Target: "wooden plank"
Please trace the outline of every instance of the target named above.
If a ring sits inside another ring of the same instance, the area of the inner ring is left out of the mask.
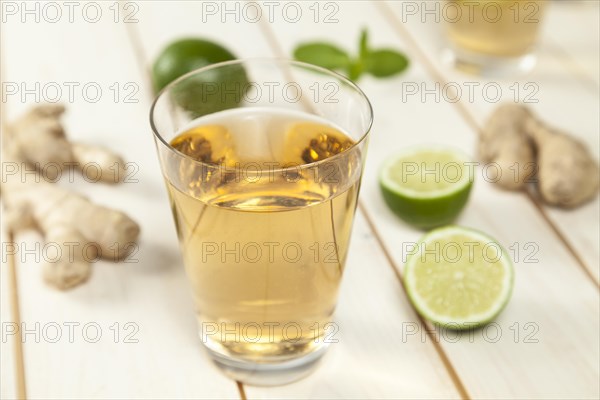
[[[453,362],[459,358],[464,371],[472,372],[473,377],[469,382],[469,390],[471,390],[471,386],[477,389],[472,391],[473,394],[482,394],[489,397],[497,397],[503,394],[513,394],[524,395],[528,392],[538,396],[551,393],[551,390],[555,390],[556,396],[567,393],[576,396],[583,392],[574,392],[575,385],[579,385],[583,388],[591,388],[588,393],[583,393],[583,395],[591,393],[597,397],[597,391],[591,391],[597,387],[592,379],[597,379],[597,367],[594,363],[597,359],[598,350],[592,342],[591,347],[584,349],[588,352],[586,357],[575,356],[564,359],[567,357],[559,358],[555,355],[564,349],[564,351],[569,350],[575,355],[580,355],[583,347],[590,342],[590,337],[595,337],[590,332],[597,338],[597,320],[589,315],[597,315],[597,298],[593,298],[590,294],[589,288],[582,281],[581,277],[575,272],[571,272],[569,268],[573,268],[573,261],[560,247],[552,237],[544,239],[540,244],[545,249],[543,254],[544,268],[538,268],[533,272],[525,273],[525,279],[524,286],[520,286],[515,293],[515,297],[503,317],[504,318],[518,316],[522,318],[521,323],[523,324],[527,321],[530,314],[538,315],[543,312],[544,316],[543,321],[547,323],[540,328],[540,333],[544,332],[543,341],[544,345],[539,347],[530,343],[524,344],[520,347],[511,345],[510,343],[502,345],[494,344],[493,345],[482,339],[478,339],[477,344],[471,347],[464,345],[464,340],[455,345],[456,349],[451,353]],[[430,111],[424,111],[420,104],[416,103],[411,104],[406,107],[398,101],[384,97],[384,93],[389,90],[389,86],[372,82],[370,87],[369,94],[373,98],[380,98],[376,105],[379,118],[386,122],[377,126],[374,132],[379,134],[384,139],[373,140],[372,148],[378,149],[371,152],[370,160],[377,159],[383,155],[385,151],[393,152],[394,148],[386,149],[388,147],[392,147],[389,143],[397,143],[399,132],[395,127],[399,117],[403,120],[409,121],[405,125],[412,127],[408,131],[417,132],[422,135],[423,132],[447,132],[447,126],[456,126],[458,131],[463,129],[467,132],[468,128],[458,117],[447,117],[446,113],[451,114],[446,106],[432,107]],[[144,300],[146,304],[156,304],[152,300],[156,293],[161,293],[160,300],[168,301],[166,297],[163,298],[164,288],[163,290],[164,281],[176,280],[173,286],[179,287],[185,283],[178,281],[184,278],[177,273],[175,277],[167,273],[167,278],[165,278],[164,270],[156,266],[157,263],[150,264],[155,255],[161,255],[162,251],[155,252],[149,255],[149,264],[136,270],[131,271],[130,279],[124,281],[122,275],[115,270],[123,266],[112,266],[108,264],[96,266],[96,274],[93,279],[95,279],[87,285],[92,285],[92,282],[100,280],[100,274],[106,274],[109,278],[106,280],[111,283],[110,289],[99,290],[100,285],[97,286],[93,294],[80,295],[82,303],[94,301],[93,308],[99,308],[103,310],[104,319],[100,322],[104,323],[107,315],[111,318],[117,318],[108,313],[114,311],[114,307],[107,306],[107,298],[118,298],[125,297],[140,298]],[[509,217],[513,218],[514,213],[511,211],[502,211],[502,206],[506,204],[520,208],[523,207],[526,211],[525,215],[534,214],[534,210],[527,203],[521,204],[514,201],[511,194],[504,196],[499,195],[494,191],[487,190],[476,192],[478,201],[475,203],[482,211],[474,214],[466,215],[464,221],[469,221],[475,226],[482,226],[494,235],[499,235],[498,232],[502,232],[502,239],[505,244],[510,244],[512,239],[517,239],[513,236],[515,228],[506,225],[505,219]],[[415,239],[419,235],[416,232],[406,229],[389,214],[384,214],[375,218],[377,225],[383,224],[382,220],[389,220],[391,228],[384,232],[381,237],[387,237],[388,248],[393,250],[396,246],[401,247],[401,243]],[[365,179],[365,186],[368,182],[371,189],[365,189],[363,194],[372,194],[364,199],[369,209],[370,215],[373,213],[372,209],[386,212],[377,194],[377,189],[375,183],[376,167],[378,163],[370,161],[368,168],[369,174]],[[392,374],[384,375],[384,378],[378,377],[368,376],[353,386],[362,389],[367,394],[382,393],[381,389],[382,383],[387,383]],[[546,372],[547,365],[542,365],[539,372],[524,371],[525,368],[533,365],[537,367],[543,362],[549,361],[561,361],[566,373],[560,376],[555,370],[550,374]],[[532,227],[528,229],[517,238],[520,240],[529,240],[536,235],[535,229],[539,229],[542,232],[547,232],[544,224],[538,219],[533,218]],[[148,186],[152,187],[151,191],[144,193],[159,196],[163,189],[160,184],[156,180],[156,176],[149,172],[143,176],[147,177]],[[156,227],[159,226],[162,230],[165,225],[170,226],[170,217],[166,216],[157,218],[157,222],[148,222],[150,229],[154,229],[154,232],[158,232]],[[196,359],[198,355],[192,350],[196,348],[197,343],[192,344],[196,347],[191,347],[191,338],[183,339],[176,331],[177,339],[190,344],[187,348],[192,356],[183,359],[189,360],[194,359],[194,362],[200,364]],[[134,285],[137,280],[146,280],[144,286],[146,293],[130,292],[130,285]],[[170,323],[167,325],[175,325],[173,331],[182,328],[181,331],[190,332],[193,327],[193,322],[190,317],[182,326]],[[340,391],[335,387],[331,388],[319,389],[309,388],[306,390],[320,390],[324,397],[331,396]],[[344,26],[338,27],[336,38],[343,42],[345,35],[341,28],[347,31],[351,23],[345,21]],[[143,217],[146,215],[155,215],[158,207],[154,208],[150,207],[146,210],[140,210],[134,215]],[[158,358],[150,358],[137,358],[141,364],[158,365]],[[161,305],[158,308],[162,313],[168,304],[170,306],[176,305],[180,308],[186,308],[183,301],[172,302]],[[197,381],[191,381],[192,377],[202,376],[196,373],[190,373],[188,376],[190,380],[180,379],[176,383],[180,384],[184,380],[184,385],[193,385]],[[303,27],[298,26],[298,29],[305,29],[308,31],[302,36],[296,36],[299,38],[304,37],[309,39],[312,35],[316,35],[317,31],[312,31],[305,26]],[[63,302],[66,304],[60,304],[53,298],[48,306],[57,309],[55,306],[71,307],[71,302]],[[243,48],[237,49],[240,55],[249,55],[254,53],[253,49],[249,46]],[[111,196],[115,196],[116,192],[109,189],[98,190],[101,192],[105,190],[105,198],[107,202],[111,202]],[[578,366],[577,370],[581,369],[581,364],[588,372],[581,373],[582,376],[573,378],[574,370],[573,366]],[[166,238],[162,241],[167,249],[165,253],[173,255],[172,250],[175,243],[165,244],[170,239]],[[513,320],[506,321],[502,320],[500,325],[504,332],[508,332]],[[212,375],[206,374],[209,378],[204,378],[201,384],[209,387],[214,380]],[[472,144],[465,136],[457,146],[466,148]],[[577,339],[582,342],[579,344],[573,344],[574,340],[569,337],[574,335],[574,329],[582,335]],[[272,392],[274,397],[278,393],[276,388],[265,392],[256,392],[260,396],[268,396]],[[69,366],[76,365],[81,365],[80,358],[68,358]],[[172,370],[161,369],[160,373],[165,376],[169,376],[169,383],[173,381],[170,378],[173,375]],[[79,314],[80,321],[90,320],[84,318],[89,309],[85,307]],[[521,263],[519,267],[518,276],[522,276],[522,271],[527,269],[530,265]],[[501,362],[501,366],[490,366],[492,357],[496,357]],[[382,21],[370,11],[365,14],[365,18],[372,18],[376,21]],[[379,290],[379,283],[375,280],[368,286],[373,288],[372,291]],[[39,271],[35,270],[32,274],[34,279],[30,280],[39,283]],[[126,121],[131,117],[126,114],[136,114],[132,112],[125,112],[122,114],[116,114],[120,116]],[[152,376],[145,375],[141,375],[145,385],[147,385]],[[429,121],[429,115],[444,116],[439,118],[439,121]],[[147,269],[151,269],[157,275],[150,278],[147,275]],[[415,388],[406,384],[406,381],[402,383],[409,393]],[[119,131],[115,138],[111,137],[111,140],[118,140],[122,136],[124,131]],[[445,139],[448,144],[455,142],[456,137],[447,137]],[[138,391],[139,387],[132,387],[131,393],[139,394],[144,392]],[[390,43],[397,43],[392,33],[388,35]],[[127,131],[134,132],[140,129],[135,126],[131,125]],[[164,41],[161,43],[165,43],[169,36],[168,29],[165,28]],[[362,353],[362,361],[366,360],[369,362],[373,359]],[[518,309],[522,312],[514,315],[514,310],[517,305],[524,305]],[[333,361],[337,368],[338,361],[334,361],[339,357],[332,352]],[[407,138],[406,143],[411,141],[414,143],[420,138]],[[499,214],[491,217],[489,209],[492,209]],[[549,384],[545,392],[540,387],[541,384]],[[317,378],[320,371],[326,370],[318,370],[310,379]],[[153,154],[153,150],[149,148],[143,148],[139,151],[148,151]],[[416,79],[425,80],[423,76],[417,74],[422,72],[417,72]],[[137,154],[135,149],[130,149],[132,158]],[[163,393],[159,390],[152,393],[153,396],[157,396]],[[567,318],[563,318],[567,312],[575,314]],[[123,314],[123,322],[132,314]],[[53,355],[62,357],[61,351],[56,351]],[[564,383],[566,388],[561,390],[557,386]],[[40,285],[39,290],[44,293],[48,291]],[[422,386],[428,386],[431,378],[429,376],[425,382],[428,383]],[[129,194],[132,198],[136,197],[137,191]],[[404,368],[412,365],[408,362],[400,367]],[[514,384],[514,392],[509,391],[510,386]],[[149,243],[153,246],[160,246],[161,243]],[[155,27],[161,23],[161,19],[157,19]],[[438,140],[437,136],[426,136],[432,139]],[[331,36],[326,31],[322,31],[324,36]],[[191,316],[191,310],[185,310],[187,315]],[[525,355],[514,354],[519,351],[523,351]],[[115,360],[120,362],[124,360],[119,356]],[[149,325],[160,330],[162,327],[154,325]],[[185,24],[189,27],[193,26],[191,21]],[[157,340],[153,343],[163,345],[161,341]],[[473,366],[469,369],[464,365],[469,365],[471,362]],[[510,371],[511,367],[516,366],[516,371]],[[40,303],[29,305],[30,309]],[[551,308],[556,308],[557,312],[555,315]],[[391,104],[385,108],[384,104],[389,102]],[[345,285],[348,286],[348,282],[354,282],[347,279]],[[489,226],[497,226],[490,231]],[[148,227],[145,227],[146,232],[151,232]],[[89,356],[87,352],[81,352],[87,357]],[[561,321],[561,317],[563,322],[560,326],[557,321]],[[90,121],[94,115],[89,113]],[[149,286],[147,280],[154,282]],[[480,370],[486,370],[486,374],[478,371]],[[403,372],[399,372],[397,376],[401,377]],[[572,297],[571,290],[577,295]],[[596,302],[590,304],[590,298]],[[115,319],[111,319],[106,321],[111,323]],[[555,335],[551,332],[555,331],[560,334]],[[355,241],[357,236],[358,229],[355,233]],[[517,285],[521,285],[523,281],[519,281]],[[44,369],[44,373],[48,374],[48,370]],[[216,376],[216,381],[219,381],[220,377]],[[350,265],[349,274],[353,269]],[[154,265],[154,267],[148,268],[148,265]],[[362,288],[362,283],[356,287]],[[399,313],[397,318],[403,318]],[[406,321],[412,321],[408,316]],[[345,365],[345,359],[340,362]],[[122,372],[123,370],[119,368],[117,372]],[[501,379],[491,380],[501,376]],[[369,385],[369,380],[375,383]],[[366,259],[370,263],[371,257]],[[300,381],[297,385],[304,385]],[[524,219],[521,221],[529,221],[529,219]],[[345,379],[343,385],[349,380]],[[47,395],[49,393],[37,392]],[[177,17],[172,19],[177,22]],[[65,57],[66,54],[58,53]],[[198,24],[203,30],[202,24]],[[177,29],[183,33],[183,29]],[[219,36],[212,33],[207,33],[212,35]],[[104,127],[110,127],[110,123]],[[555,246],[559,250],[553,250]],[[105,272],[99,272],[102,268]],[[563,284],[559,286],[561,279]],[[150,382],[150,386],[156,383]],[[444,388],[448,387],[444,385],[440,386]],[[324,383],[320,380],[319,385]],[[356,377],[352,376],[354,382]],[[213,394],[215,397],[221,395]],[[126,60],[127,55],[123,54]],[[419,115],[420,112],[426,115]],[[177,263],[174,260],[170,263]],[[110,267],[111,271],[106,272]],[[174,7],[176,11],[181,11]],[[257,48],[257,53],[261,52]],[[172,256],[164,257],[168,259]],[[44,299],[45,304],[48,299]],[[340,347],[344,344],[340,342]],[[177,355],[182,355],[178,351]],[[93,365],[97,369],[97,364]],[[28,68],[26,65],[22,68]],[[131,145],[128,141],[125,143]],[[134,213],[135,209],[130,211]],[[342,307],[344,299],[342,298]],[[443,381],[443,375],[440,381]],[[550,320],[549,324],[546,319]],[[106,346],[99,351],[101,352]],[[290,388],[295,387],[293,384]],[[550,268],[546,268],[549,264]],[[86,68],[89,65],[85,64]],[[165,204],[160,205],[165,207]],[[547,265],[547,260],[550,260]],[[398,304],[402,303],[399,300]],[[331,362],[327,359],[326,362]],[[539,279],[541,283],[537,282]],[[399,286],[392,286],[396,288]],[[576,323],[572,324],[574,320]],[[445,344],[449,347],[451,345]],[[101,303],[96,305],[97,302]],[[161,362],[165,361],[160,359]],[[143,3],[144,7],[146,3]],[[115,114],[111,113],[111,116]],[[562,304],[563,300],[565,304]],[[370,28],[375,29],[376,27]],[[123,395],[123,393],[118,394]]]
[[[145,2],[139,3],[139,22],[129,28],[129,36],[132,47],[136,53],[139,66],[144,74],[144,81],[146,90],[150,91],[151,80],[149,75],[153,61],[170,42],[184,37],[201,37],[224,45],[239,57],[266,57],[271,55],[268,46],[261,41],[261,37],[254,24],[249,23],[242,19],[235,23],[235,30],[238,40],[231,43],[224,42],[224,38],[231,37],[232,33],[232,23],[221,23],[221,4],[213,2],[203,2],[172,1],[168,2]],[[237,386],[241,397],[245,397],[244,385],[238,382]],[[232,7],[240,7],[243,3],[237,2]],[[228,17],[236,18],[236,12]]]
[[[473,339],[463,336],[455,343],[443,336],[440,343],[470,394],[474,398],[525,397],[542,398],[550,396],[597,397],[598,359],[598,292],[529,201],[521,196],[498,191],[482,179],[478,179],[471,202],[457,223],[488,232],[507,247],[521,248],[531,241],[539,247],[537,263],[524,262],[522,252],[516,260],[517,280],[514,297],[507,309],[496,322],[502,333],[501,339],[492,344],[491,331],[477,331]],[[373,103],[376,117],[363,184],[362,202],[398,269],[402,266],[404,244],[414,243],[421,233],[406,226],[387,210],[380,196],[377,181],[377,170],[383,159],[407,146],[422,143],[439,143],[457,147],[468,153],[473,153],[476,137],[452,104],[444,102],[423,102],[418,98],[402,98],[403,82],[435,84],[407,44],[398,38],[372,4],[364,2],[339,3],[338,23],[304,25],[281,22],[272,24],[274,35],[285,54],[290,55],[296,43],[312,40],[335,38],[336,43],[348,49],[356,49],[359,28],[368,26],[373,46],[390,46],[404,48],[411,54],[412,68],[403,76],[383,81],[376,81],[366,76],[360,83]],[[521,334],[515,344],[511,327],[520,331],[530,321],[529,327],[539,327],[538,343],[525,343]],[[564,326],[578,326],[577,339],[567,332]],[[557,343],[572,350],[569,355],[557,350]],[[574,315],[573,310],[580,310],[580,315]]]
[[[356,224],[347,273],[340,298],[338,317],[340,328],[339,342],[333,345],[323,363],[310,377],[285,387],[267,388],[245,387],[249,397],[300,398],[407,398],[420,397],[457,398],[458,394],[446,370],[436,354],[434,345],[416,340],[403,343],[398,336],[410,323],[410,329],[421,324],[407,302],[388,263],[359,213]],[[176,37],[194,35],[205,36],[219,40],[240,57],[270,56],[274,54],[268,44],[273,42],[272,37],[264,37],[260,30],[265,27],[241,19],[236,26],[235,41],[229,34],[232,24],[222,24],[220,13],[197,24],[202,15],[202,3],[186,4],[186,13],[182,13],[175,7],[161,3],[143,3],[142,8],[144,22],[138,25],[143,51],[152,58],[168,42]],[[178,21],[172,29],[158,29],[161,21]],[[313,25],[306,21],[299,23],[298,29],[311,29]],[[309,3],[302,5],[304,13]]]
[[[1,328],[0,351],[0,399],[12,399],[17,398],[20,391],[27,390],[23,372],[17,373],[17,371],[22,364],[22,357],[19,363],[18,345],[19,337],[17,331],[20,318],[20,304],[14,300],[18,295],[13,281],[18,280],[18,270],[14,264],[15,260],[8,257],[10,243],[14,238],[10,237],[4,227],[0,225],[0,242],[2,246],[0,265],[0,324]],[[3,100],[0,104],[0,134],[4,136],[5,122],[5,114],[6,108]],[[4,56],[2,47],[0,45],[0,81],[4,83]],[[4,209],[0,207],[0,217],[4,216]],[[18,316],[14,311],[17,310]]]
[[[476,331],[472,339],[464,334],[457,343],[451,343],[455,338],[448,333],[441,337],[441,344],[472,398],[595,398],[598,393],[598,366],[599,351],[597,341],[599,331],[598,316],[598,297],[595,289],[577,267],[570,256],[551,235],[542,234],[546,229],[544,221],[539,218],[520,219],[514,208],[519,208],[534,216],[536,211],[524,200],[517,202],[511,199],[511,194],[496,193],[478,184],[474,188],[470,203],[457,223],[487,232],[504,246],[520,249],[519,259],[514,259],[516,274],[514,292],[508,306],[489,329]],[[376,185],[367,181],[376,177],[367,175],[364,187],[363,202],[369,205],[369,215],[376,223],[380,233],[400,272],[406,252],[402,245],[415,242],[421,234],[406,226],[387,210],[376,190]],[[371,155],[383,152],[371,146]],[[532,250],[539,250],[526,262],[525,257],[532,254]]]
[[[19,325],[16,321],[12,308],[12,288],[7,257],[5,249],[2,250],[2,266],[0,270],[0,323],[2,330],[0,344],[0,352],[2,355],[0,362],[0,399],[12,399],[17,398],[17,385],[16,360],[15,356],[17,337],[16,330]],[[3,229],[1,234],[3,246],[7,241],[7,236]]]
[[[534,70],[525,76],[492,80],[464,74],[441,62],[441,55],[445,42],[441,34],[443,29],[443,17],[438,24],[433,15],[426,14],[419,6],[415,14],[407,12],[407,2],[390,2],[390,9],[394,11],[398,30],[402,32],[407,30],[427,57],[427,62],[437,70],[435,79],[439,79],[441,88],[458,88],[461,94],[458,104],[452,92],[442,90],[438,101],[457,106],[479,129],[499,103],[519,101],[526,104],[549,123],[573,134],[587,144],[591,152],[598,158],[600,146],[600,121],[595,117],[600,106],[600,100],[596,90],[589,90],[589,82],[568,69],[542,35],[538,57],[538,63]],[[556,208],[543,206],[542,211],[571,248],[596,283],[600,282],[600,235],[597,222],[600,218],[600,198],[596,197],[591,203],[575,210],[564,211]],[[413,97],[434,99],[421,88]],[[426,90],[434,87],[424,86]]]
[[[93,267],[93,274],[89,282],[67,293],[59,292],[43,284],[39,264],[32,255],[19,265],[19,285],[23,320],[29,332],[25,338],[25,363],[30,397],[77,398],[167,397],[188,398],[239,398],[236,383],[218,373],[201,351],[191,297],[185,289],[187,285],[178,250],[167,198],[161,179],[148,120],[150,94],[142,82],[122,22],[114,23],[113,2],[102,2],[101,20],[95,23],[88,22],[78,13],[74,14],[75,21],[71,24],[66,18],[54,24],[44,20],[21,23],[19,15],[10,17],[3,26],[2,44],[6,65],[6,80],[32,88],[38,81],[41,86],[51,83],[63,88],[62,100],[69,106],[65,121],[70,137],[110,146],[140,168],[131,179],[137,179],[137,183],[126,183],[119,187],[87,184],[79,180],[70,186],[84,192],[97,202],[126,211],[141,224],[142,232],[139,251],[125,263],[117,264],[98,262]],[[32,94],[23,103],[18,95],[8,97],[9,119],[35,103]],[[103,91],[97,103],[86,99],[80,89],[86,84],[97,85]],[[38,235],[28,234],[17,237],[19,244],[32,249],[39,240]],[[78,83],[71,103],[64,82]],[[118,99],[111,88],[116,82],[120,90]],[[69,323],[74,323],[72,341],[69,335]],[[2,354],[3,372],[9,359]],[[52,344],[58,328],[61,335],[58,341]],[[125,95],[130,95],[135,102],[126,102]],[[98,328],[102,334],[95,343]]]
[[[513,252],[516,269],[516,283],[513,298],[504,312],[496,322],[503,335],[495,344],[479,330],[472,343],[463,336],[455,344],[442,340],[442,345],[466,386],[470,395],[475,398],[527,397],[532,398],[562,397],[569,398],[593,398],[599,396],[598,369],[599,349],[597,341],[599,330],[597,289],[578,267],[576,262],[550,230],[529,201],[517,195],[497,190],[481,178],[475,185],[470,204],[457,223],[485,231],[498,239],[504,246],[523,249],[530,242],[539,249],[535,262],[526,262],[522,250],[518,258]],[[388,125],[379,129],[380,139],[371,145],[371,158],[383,159],[386,155],[395,152],[390,143],[398,143],[398,147],[417,142],[431,142],[452,144],[470,153],[475,147],[476,136],[450,103],[427,102],[426,108],[418,98],[403,103],[400,98],[382,97],[381,101],[365,86],[379,115],[390,115]],[[368,169],[364,185],[364,202],[398,268],[402,269],[402,242],[416,240],[419,234],[396,219],[386,208],[378,192],[375,173]],[[526,343],[522,334],[515,343],[511,327],[522,329],[527,322],[538,328],[537,343]],[[409,127],[403,131],[418,132],[418,137],[403,137],[403,144],[399,143],[397,125]],[[429,76],[406,76],[406,81],[434,83]],[[424,27],[418,34],[409,26],[414,37],[419,39],[419,44],[428,40]],[[419,68],[420,60],[413,54],[414,68]],[[390,15],[386,7],[381,15]],[[398,43],[408,46],[401,37]],[[576,329],[578,336],[574,338],[572,329]],[[373,24],[372,32],[381,24]],[[397,11],[398,3],[390,4]],[[385,88],[391,91],[391,82]]]
[[[559,52],[558,56],[568,69],[588,83],[587,87],[597,93],[600,87],[600,55],[598,51],[600,34],[600,3],[595,0],[581,0],[577,1],[567,1],[553,2],[547,12],[543,26],[543,34],[552,45],[553,49]],[[577,27],[570,30],[569,27]]]
[[[183,1],[159,1],[139,3],[139,23],[131,26],[136,31],[137,43],[144,58],[146,72],[150,70],[152,62],[164,47],[174,40],[187,37],[200,37],[222,44],[234,52],[238,58],[267,57],[272,55],[267,43],[263,41],[258,26],[258,22],[253,22],[253,8],[244,7],[245,3],[237,1],[230,4],[206,1],[193,2]]]
[[[367,225],[363,215],[358,212],[335,320],[340,329],[333,339],[339,341],[331,344],[327,354],[318,369],[305,379],[289,385],[270,388],[245,386],[249,398],[324,399],[337,399],[460,398],[431,343],[423,337],[425,330],[409,304],[405,295],[377,242]]]

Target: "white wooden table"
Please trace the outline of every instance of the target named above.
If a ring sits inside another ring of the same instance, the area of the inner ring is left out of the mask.
[[[101,203],[126,211],[142,225],[140,248],[133,263],[119,264],[98,261],[89,282],[68,293],[58,292],[42,283],[40,267],[31,257],[18,265],[18,295],[24,332],[23,359],[27,392],[29,398],[550,398],[596,399],[600,396],[599,199],[571,212],[547,207],[525,195],[504,192],[479,178],[468,206],[457,223],[487,232],[515,251],[516,277],[514,294],[507,308],[490,328],[459,337],[434,328],[417,317],[402,288],[402,243],[414,241],[422,234],[404,224],[386,208],[378,190],[376,172],[383,158],[414,143],[439,143],[453,145],[474,156],[477,130],[494,106],[477,91],[474,99],[455,103],[417,95],[403,98],[403,84],[412,82],[429,89],[447,83],[484,85],[487,81],[456,72],[440,63],[438,25],[430,18],[423,24],[420,14],[408,16],[403,2],[372,1],[271,3],[263,5],[260,23],[242,17],[247,3],[175,1],[97,2],[52,3],[3,1],[1,33],[1,70],[3,90],[18,84],[19,94],[2,93],[2,123],[15,117],[36,102],[32,93],[21,99],[22,89],[39,87],[40,100],[56,96],[51,87],[63,88],[62,101],[67,104],[66,127],[73,138],[108,145],[140,167],[135,176],[138,182],[115,187],[76,182],[71,185]],[[373,103],[376,117],[346,272],[336,316],[340,326],[338,338],[318,370],[304,380],[283,387],[263,388],[240,385],[221,374],[202,353],[167,200],[156,157],[147,115],[152,98],[148,72],[152,60],[169,41],[182,36],[203,36],[223,43],[240,57],[289,56],[295,44],[323,37],[355,51],[360,27],[368,27],[373,45],[403,49],[413,62],[408,73],[383,82],[366,77],[359,82]],[[580,136],[599,157],[599,2],[591,1],[554,1],[545,20],[538,64],[534,71],[518,80],[497,80],[503,99],[512,100],[511,85],[522,88],[521,101],[530,82],[538,85],[533,108],[551,122]],[[16,397],[15,336],[6,334],[12,320],[10,300],[13,293],[3,259],[1,281],[1,396],[7,399]],[[36,232],[17,236],[18,245],[32,248],[40,239]],[[103,93],[95,103],[92,89],[84,94],[84,85],[100,87]],[[223,12],[225,7],[241,10],[241,18]],[[78,83],[69,99],[68,82]],[[294,23],[296,6],[301,10],[300,20]],[[61,327],[61,335],[56,341],[56,326]]]

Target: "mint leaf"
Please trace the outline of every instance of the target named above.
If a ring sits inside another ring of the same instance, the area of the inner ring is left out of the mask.
[[[294,52],[294,57],[296,60],[312,64],[333,70],[340,69],[348,69],[350,65],[350,58],[346,52],[335,46],[324,43],[306,43],[298,46]]]
[[[348,78],[352,81],[356,81],[361,76],[364,71],[364,65],[361,60],[356,60],[350,64],[347,71],[348,75]]]
[[[358,54],[356,58],[352,57],[343,50],[331,44],[319,42],[315,42],[302,44],[297,47],[294,52],[294,58],[297,60],[323,67],[332,70],[341,70],[345,72],[351,80],[356,81],[360,76],[366,72],[378,78],[385,78],[399,73],[405,70],[409,66],[409,61],[405,55],[392,49],[386,49],[370,50],[368,42],[368,31],[363,29],[360,36]]]
[[[368,53],[365,61],[366,69],[372,75],[379,78],[388,77],[399,73],[405,70],[409,64],[407,57],[403,54],[391,49],[372,50]]]
[[[359,40],[359,58],[364,61],[366,60],[369,52],[368,43],[368,33],[366,29],[361,30],[361,36]]]

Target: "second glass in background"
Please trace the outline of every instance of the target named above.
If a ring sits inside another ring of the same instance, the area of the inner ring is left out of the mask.
[[[541,0],[446,0],[443,6],[443,14],[448,47],[443,56],[458,69],[470,73],[485,76],[507,76],[523,73],[532,69],[536,64],[535,49],[539,34],[541,22],[546,6],[547,1]]]

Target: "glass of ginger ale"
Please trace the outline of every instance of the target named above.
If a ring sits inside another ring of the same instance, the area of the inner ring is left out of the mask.
[[[547,0],[446,0],[443,13],[449,48],[446,54],[450,60],[458,69],[485,76],[503,76],[527,72],[534,67],[536,60],[534,52]]]
[[[299,62],[269,59],[228,61],[199,69],[176,80],[160,93],[152,106],[151,121],[162,170],[168,191],[185,267],[195,302],[201,341],[214,361],[231,376],[246,383],[266,385],[283,384],[300,378],[309,373],[331,343],[335,343],[338,329],[332,319],[347,255],[369,134],[373,116],[370,104],[364,93],[353,83],[334,72]]]

